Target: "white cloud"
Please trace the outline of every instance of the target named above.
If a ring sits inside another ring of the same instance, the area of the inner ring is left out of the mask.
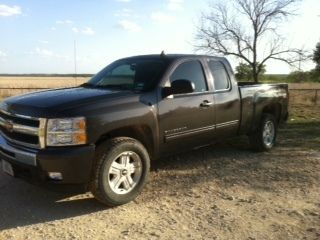
[[[72,30],[73,32],[78,33],[79,33],[79,29],[77,27],[73,27]]]
[[[134,10],[125,8],[123,9],[122,9],[118,11],[113,15],[116,17],[128,17],[132,16],[133,12],[133,11]]]
[[[73,21],[69,20],[58,20],[57,19],[56,24],[68,25],[72,25],[73,23]]]
[[[53,31],[57,30],[56,29],[56,27],[51,27],[50,29]]]
[[[80,29],[76,27],[73,27],[72,30],[74,33],[80,33],[86,35],[94,35],[95,33],[95,32],[92,28],[88,27],[83,27],[85,28]]]
[[[169,10],[174,11],[183,10],[183,6],[182,6],[184,2],[184,0],[168,0],[168,4],[167,6]]]
[[[7,56],[7,54],[1,51],[0,52],[0,58],[6,58]]]
[[[33,53],[40,56],[47,57],[52,57],[56,55],[50,50],[42,48],[37,47],[34,52],[31,53]]]
[[[15,15],[19,15],[22,14],[21,8],[18,6],[13,6],[11,7],[7,5],[1,4],[0,7],[0,16],[7,17]]]
[[[131,0],[116,0],[117,2],[121,2],[126,3],[131,2]]]
[[[89,27],[84,27],[81,31],[82,34],[89,35],[94,35],[95,33],[93,29]]]
[[[151,19],[156,22],[161,23],[169,23],[173,21],[174,19],[175,18],[162,12],[154,12],[152,13],[151,14]]]
[[[126,20],[122,20],[118,22],[118,26],[123,29],[130,32],[138,32],[142,30],[142,29],[137,23],[130,21]]]
[[[25,52],[26,55],[29,55],[43,58],[48,59],[59,59],[67,61],[71,60],[69,59],[71,58],[67,55],[62,55],[55,53],[51,50],[45,48],[37,47],[33,50],[28,52]]]
[[[39,43],[44,44],[48,44],[49,42],[45,40],[38,40]]]

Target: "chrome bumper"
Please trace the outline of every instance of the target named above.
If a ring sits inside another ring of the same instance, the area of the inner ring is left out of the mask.
[[[0,133],[0,155],[2,159],[3,157],[3,156],[10,159],[11,160],[20,163],[32,166],[37,166],[36,156],[36,152],[31,152],[19,149],[16,148],[8,144],[3,136]]]

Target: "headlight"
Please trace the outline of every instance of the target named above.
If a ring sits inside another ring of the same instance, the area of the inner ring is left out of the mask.
[[[48,119],[47,126],[47,135],[46,140],[47,146],[59,146],[74,145],[78,145],[85,144],[87,140],[86,131],[86,120],[82,116],[77,118],[59,119]]]

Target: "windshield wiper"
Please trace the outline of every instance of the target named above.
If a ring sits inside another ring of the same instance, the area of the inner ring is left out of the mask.
[[[107,85],[96,85],[95,87],[99,88],[114,89],[127,90],[131,90],[131,88],[125,85],[121,84],[111,84]]]
[[[80,87],[95,87],[95,85],[91,83],[86,82],[86,83],[81,84]]]
[[[99,88],[97,89],[111,89],[128,90],[132,90],[129,86],[121,84],[117,84],[101,85],[97,85],[90,83],[83,83],[85,84],[81,84],[80,87]]]

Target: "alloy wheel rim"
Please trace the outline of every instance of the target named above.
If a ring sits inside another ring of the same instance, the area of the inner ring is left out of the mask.
[[[275,132],[275,127],[273,122],[271,121],[267,121],[264,126],[263,131],[263,140],[264,144],[268,147],[272,146],[274,142]]]
[[[112,162],[109,169],[107,181],[112,191],[117,194],[126,194],[132,191],[140,181],[142,174],[142,162],[140,156],[134,152],[126,151],[117,156]]]

